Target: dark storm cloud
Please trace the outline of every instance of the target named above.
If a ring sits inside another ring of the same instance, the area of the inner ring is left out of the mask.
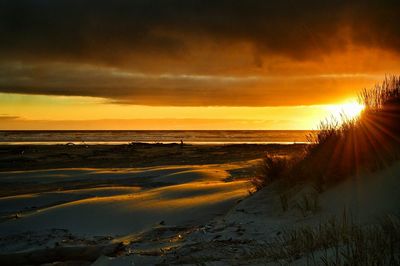
[[[135,104],[163,105],[167,103],[190,106],[203,105],[217,105],[222,102],[219,98],[229,93],[234,96],[240,96],[243,86],[248,86],[255,83],[259,78],[255,77],[212,76],[198,75],[175,75],[167,74],[159,75],[140,73],[123,72],[114,68],[101,68],[97,67],[65,64],[45,64],[30,66],[19,63],[0,66],[0,76],[7,77],[0,80],[0,91],[11,93],[80,96],[89,96],[109,98],[114,102],[129,104]],[[223,101],[223,105],[229,105],[229,102]]]
[[[366,84],[382,79],[384,76],[359,75],[339,76],[333,75],[293,76],[231,76],[164,74],[150,74],[134,72],[123,72],[116,68],[110,68],[65,64],[46,64],[31,66],[19,63],[0,67],[0,91],[11,93],[80,96],[91,96],[105,98],[114,103],[148,105],[158,106],[163,105],[188,106],[270,106],[325,103],[338,99],[338,93],[343,93],[343,87],[348,87],[355,81]],[[325,89],[324,93],[315,93],[321,89]],[[1,80],[1,76],[8,77]]]
[[[2,56],[27,57],[37,57],[86,58],[91,57],[100,60],[119,60],[123,53],[142,52],[155,54],[184,55],[191,38],[198,36],[217,41],[248,41],[261,51],[269,51],[293,57],[300,58],[312,52],[325,52],[339,47],[348,40],[339,35],[344,26],[349,27],[351,41],[368,46],[375,46],[400,51],[400,28],[398,24],[399,2],[395,1],[261,1],[254,0],[238,1],[209,0],[162,1],[148,0],[137,1],[119,0],[108,1],[100,0],[2,0],[0,6],[0,47]]]
[[[284,92],[286,96],[290,90],[279,85],[279,81],[257,84],[256,80],[246,78],[252,71],[245,72],[251,60],[251,67],[263,69],[264,57],[278,56],[298,62],[317,58],[322,55],[343,50],[350,44],[358,47],[377,48],[396,53],[400,53],[400,29],[398,25],[399,1],[266,1],[246,0],[240,1],[208,0],[91,0],[0,0],[0,92],[9,92],[39,94],[95,96],[109,98],[117,102],[156,105],[276,105],[291,102],[287,97],[279,98]],[[253,52],[234,50],[242,43],[249,45]],[[240,70],[241,74],[237,79],[229,77],[231,69]],[[298,94],[310,95],[317,85],[313,84],[307,94],[299,90]],[[156,75],[164,73],[175,73],[170,77]],[[217,75],[229,75],[221,78]]]

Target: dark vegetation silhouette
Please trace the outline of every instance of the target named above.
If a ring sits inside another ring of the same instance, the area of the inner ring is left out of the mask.
[[[360,116],[350,119],[343,113],[340,119],[329,118],[321,122],[318,131],[307,136],[311,143],[300,157],[293,158],[266,155],[262,167],[262,173],[253,182],[258,189],[275,180],[285,178],[288,182],[299,181],[313,181],[317,189],[321,190],[350,176],[356,176],[364,171],[384,168],[400,158],[400,76],[389,76],[383,82],[369,89],[363,89],[359,94],[359,102],[365,106]]]

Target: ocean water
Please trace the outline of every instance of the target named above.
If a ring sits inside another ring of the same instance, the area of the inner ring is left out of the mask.
[[[257,143],[261,144],[270,143],[290,144],[295,143],[303,143],[307,142],[306,136],[312,131],[294,130],[267,130],[263,131],[253,130],[221,130],[199,131],[144,131],[139,131],[0,131],[0,144],[18,145],[19,144],[64,144],[68,143],[81,144],[124,144],[132,142],[155,143],[180,143],[181,139],[184,143],[191,144],[222,144],[245,143]]]

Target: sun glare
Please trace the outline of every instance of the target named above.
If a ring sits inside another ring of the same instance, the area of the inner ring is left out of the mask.
[[[340,120],[344,117],[347,119],[352,119],[357,117],[361,114],[365,107],[364,105],[354,100],[352,101],[346,102],[341,104],[331,105],[330,104],[327,108],[331,115],[336,118]]]

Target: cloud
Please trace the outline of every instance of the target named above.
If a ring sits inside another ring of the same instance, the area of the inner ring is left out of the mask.
[[[122,60],[125,54],[134,53],[148,53],[152,55],[181,56],[187,52],[194,40],[206,39],[212,42],[249,42],[260,52],[268,51],[300,59],[311,53],[322,53],[342,47],[349,41],[365,46],[371,46],[400,51],[400,30],[396,23],[400,7],[397,1],[262,1],[254,0],[238,1],[216,0],[209,1],[191,0],[183,1],[173,0],[169,1],[139,0],[133,1],[123,0],[109,1],[101,0],[91,1],[87,0],[77,1],[66,0],[52,1],[21,0],[23,1],[3,0],[0,7],[0,48],[4,55],[39,57],[74,58],[105,61]]]
[[[345,95],[349,96],[360,88],[369,86],[382,79],[383,75],[355,74],[280,75],[268,76],[257,75],[253,76],[238,76],[185,74],[161,74],[121,71],[114,68],[87,66],[72,64],[43,64],[39,65],[13,64],[8,64],[0,67],[0,71],[5,78],[0,80],[0,91],[10,93],[51,95],[100,97],[111,103],[162,106],[168,105],[181,106],[262,106],[305,105],[328,103],[339,100]],[[358,84],[354,89],[354,83]]]
[[[306,103],[317,103],[320,99],[310,98],[320,79],[312,81],[301,80],[300,84],[309,88],[294,89],[295,79],[275,78],[280,75],[320,75],[342,70],[346,73],[358,73],[357,63],[370,66],[371,56],[369,51],[383,51],[396,55],[400,54],[400,28],[397,24],[400,5],[397,1],[267,1],[189,0],[183,1],[129,0],[57,0],[0,0],[0,91],[5,92],[40,94],[97,96],[121,103],[157,105],[272,105],[293,104],[287,95],[295,96],[299,94]],[[331,56],[349,52],[356,53],[366,52],[366,56],[349,64],[345,59],[335,63]],[[364,70],[375,72],[400,69],[399,65],[392,65],[387,69],[384,62],[374,62],[374,66]],[[320,85],[329,95],[335,81],[325,79]]]
[[[6,121],[4,122],[16,120],[20,119],[20,117],[16,116],[9,115],[5,114],[0,114],[0,121]]]
[[[327,103],[340,99],[344,94],[353,93],[360,88],[368,86],[384,77],[380,75],[356,74],[334,75],[312,75],[240,76],[161,74],[149,74],[137,72],[122,72],[116,69],[74,65],[51,64],[38,66],[16,65],[10,64],[0,70],[7,78],[0,81],[0,91],[11,93],[74,96],[88,96],[105,98],[109,102],[124,104],[149,105],[158,106],[166,105],[183,106],[275,106],[304,104]],[[353,87],[355,82],[359,82],[357,88]]]

